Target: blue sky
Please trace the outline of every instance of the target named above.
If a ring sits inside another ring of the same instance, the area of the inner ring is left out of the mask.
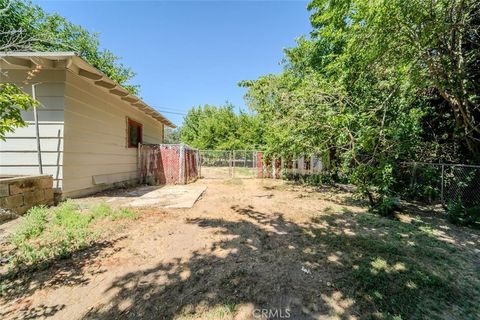
[[[296,37],[309,34],[310,28],[306,1],[165,1],[35,1],[48,12],[58,12],[72,22],[83,26],[90,31],[99,33],[102,46],[109,49],[122,58],[122,62],[133,69],[137,74],[132,83],[141,85],[140,95],[146,103],[153,106],[178,125],[182,122],[183,115],[193,106],[204,104],[221,104],[228,101],[241,108],[245,107],[243,96],[246,90],[237,86],[239,80],[255,79],[263,74],[279,72],[282,68],[279,63],[283,56],[283,48],[294,46]]]

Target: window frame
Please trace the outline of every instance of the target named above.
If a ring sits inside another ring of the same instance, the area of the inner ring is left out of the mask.
[[[138,148],[138,144],[136,145],[131,144],[130,137],[130,130],[131,126],[134,126],[139,128],[139,137],[138,142],[139,144],[143,143],[143,124],[128,117],[127,118],[127,148]]]

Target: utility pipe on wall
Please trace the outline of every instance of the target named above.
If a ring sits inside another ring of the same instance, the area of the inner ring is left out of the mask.
[[[43,175],[43,168],[41,150],[40,137],[39,128],[38,111],[35,105],[34,105],[33,109],[35,126],[36,133],[37,153],[38,159],[39,173]],[[36,99],[36,95],[35,86],[41,83],[35,83],[37,84],[32,84],[32,96],[35,101]]]

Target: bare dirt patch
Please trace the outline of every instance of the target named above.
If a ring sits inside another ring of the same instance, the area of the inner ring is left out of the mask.
[[[290,315],[290,319],[351,319],[367,317],[387,318],[393,316],[405,318],[479,318],[480,272],[479,232],[456,227],[446,222],[441,215],[410,208],[396,222],[367,213],[361,201],[344,192],[292,186],[276,180],[202,180],[198,183],[209,187],[192,209],[145,209],[138,220],[129,222],[88,249],[75,253],[72,258],[58,261],[48,268],[12,280],[24,289],[0,297],[0,317],[11,319],[46,317],[62,319],[244,319],[261,318],[263,310],[271,310],[270,318]]]

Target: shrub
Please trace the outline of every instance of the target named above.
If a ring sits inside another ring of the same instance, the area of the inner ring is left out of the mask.
[[[461,225],[472,226],[480,227],[480,206],[468,207],[464,206],[461,201],[457,200],[458,201],[453,201],[448,204],[447,209],[447,216],[450,221],[455,224]]]
[[[398,200],[392,197],[382,197],[384,198],[380,199],[378,203],[374,206],[373,211],[378,214],[385,217],[390,217],[394,215],[395,210],[399,208]]]

